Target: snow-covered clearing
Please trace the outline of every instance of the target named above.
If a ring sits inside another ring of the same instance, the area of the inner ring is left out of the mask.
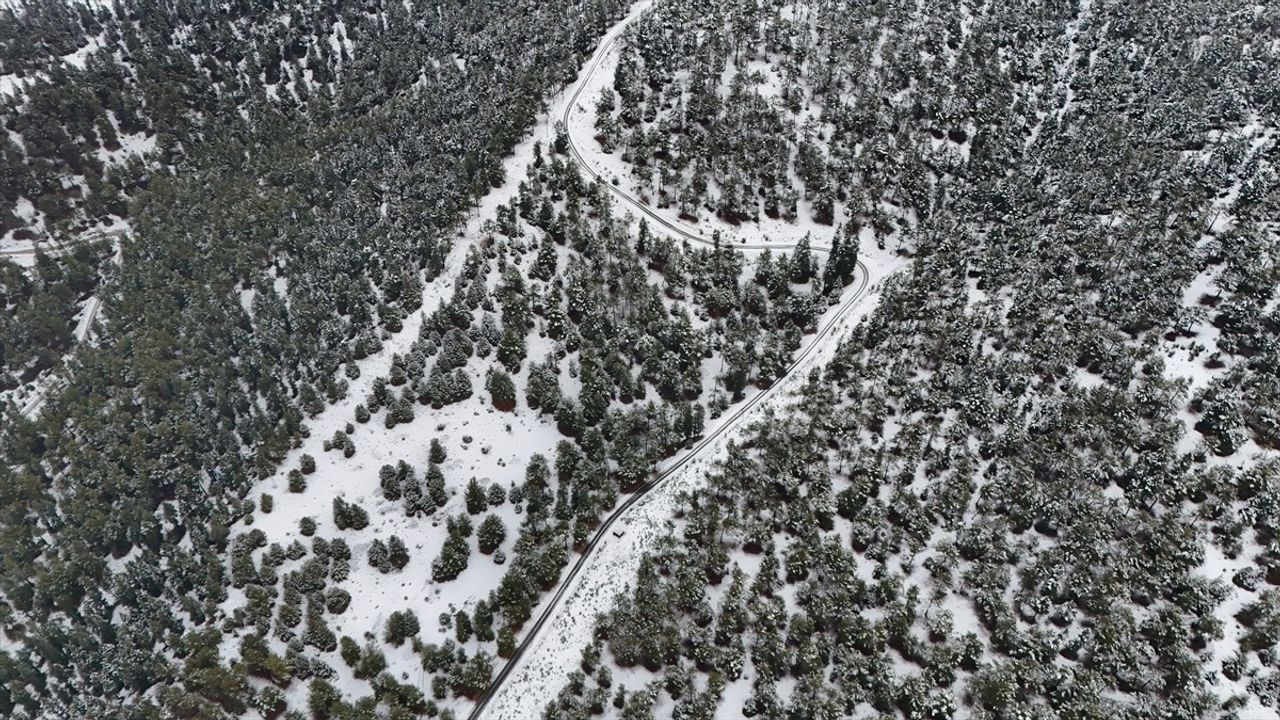
[[[550,108],[504,163],[506,184],[486,195],[460,231],[439,277],[424,285],[422,309],[404,319],[402,331],[385,338],[382,350],[358,363],[360,377],[351,381],[346,398],[332,405],[308,422],[310,437],[288,455],[277,474],[259,483],[250,495],[256,502],[264,492],[276,499],[272,513],[255,513],[251,526],[242,521],[231,528],[234,536],[257,527],[265,532],[269,543],[289,544],[302,538],[299,523],[304,516],[316,520],[318,536],[335,537],[331,507],[335,497],[359,504],[371,513],[367,529],[342,533],[352,548],[351,578],[343,585],[353,592],[350,608],[330,622],[333,632],[361,639],[367,633],[379,636],[391,611],[410,609],[422,620],[422,641],[439,642],[445,638],[435,620],[442,613],[462,608],[487,595],[505,570],[489,556],[473,553],[467,570],[455,580],[441,585],[432,582],[430,566],[446,536],[443,518],[464,510],[461,490],[473,476],[486,487],[495,482],[505,487],[521,481],[529,457],[538,452],[550,455],[561,438],[553,423],[523,406],[511,414],[494,411],[486,392],[439,410],[418,407],[415,422],[385,429],[381,414],[365,425],[357,425],[352,438],[358,451],[348,460],[339,451],[323,452],[323,442],[353,422],[355,405],[365,402],[375,378],[388,375],[393,355],[406,353],[417,337],[423,319],[448,299],[468,251],[483,235],[482,224],[495,218],[497,207],[511,203],[534,158],[535,141],[547,146],[554,136],[554,119],[563,115],[570,93],[562,93],[551,99]],[[398,504],[383,500],[377,473],[381,465],[403,460],[419,468],[425,467],[429,442],[438,438],[449,454],[442,467],[452,499],[431,517],[408,518]],[[365,559],[372,540],[399,535],[409,548],[411,560],[402,572],[380,574]],[[421,680],[420,662],[408,647],[385,647],[390,670],[410,681]],[[287,472],[297,467],[304,453],[316,458],[316,473],[306,476],[308,487],[303,494],[288,493]],[[510,553],[520,523],[509,502],[493,509],[510,529],[501,550]],[[365,694],[349,669],[338,661],[336,686],[355,695]],[[298,683],[287,691],[291,706],[306,706],[306,685]],[[225,657],[234,657],[241,634],[228,635],[221,646]],[[245,602],[244,594],[234,590],[222,609],[228,614]],[[471,653],[479,647],[475,639],[463,646]]]
[[[558,107],[553,107],[505,162],[506,183],[483,198],[458,235],[439,277],[424,286],[422,309],[404,319],[402,331],[385,338],[382,350],[358,363],[360,377],[351,381],[347,396],[308,422],[310,437],[288,455],[275,475],[260,483],[249,496],[256,501],[264,492],[273,496],[276,504],[271,514],[255,513],[252,526],[241,521],[231,528],[234,536],[256,527],[265,532],[269,542],[287,546],[297,539],[309,546],[309,539],[301,536],[299,524],[304,516],[316,520],[318,537],[336,537],[332,514],[334,497],[359,504],[371,513],[369,526],[362,531],[342,531],[352,550],[351,577],[343,586],[353,592],[351,606],[330,623],[334,633],[361,639],[366,632],[379,635],[392,611],[411,609],[422,622],[422,640],[433,643],[444,639],[435,620],[440,613],[461,608],[488,594],[504,571],[488,556],[473,553],[467,570],[454,581],[439,586],[432,582],[430,566],[446,536],[444,517],[464,510],[461,490],[473,476],[486,487],[495,482],[507,487],[522,480],[525,464],[535,452],[551,452],[561,436],[553,426],[525,407],[508,414],[494,410],[485,392],[439,410],[418,407],[416,421],[387,430],[380,415],[356,429],[352,437],[358,451],[348,460],[339,451],[323,452],[323,442],[353,422],[355,406],[366,401],[375,378],[388,375],[393,355],[406,353],[417,337],[423,319],[450,297],[468,250],[482,237],[482,223],[495,217],[497,207],[510,203],[533,158],[533,143],[549,139]],[[425,468],[429,443],[436,437],[450,453],[442,467],[451,495],[450,503],[430,517],[407,518],[400,504],[383,500],[378,477],[379,466],[403,460],[418,468]],[[367,552],[374,538],[388,539],[393,533],[405,541],[412,559],[402,572],[382,574],[368,564]],[[388,665],[399,676],[403,671],[411,682],[419,678],[421,664],[408,647],[386,647]],[[306,476],[308,487],[303,494],[288,493],[287,471],[297,468],[303,453],[316,458],[316,473]],[[501,549],[509,553],[519,524],[509,502],[493,509],[510,529]],[[338,662],[335,685],[355,695],[365,694],[347,667]],[[292,706],[306,706],[306,686],[298,683],[287,692]],[[235,657],[240,633],[224,638],[223,656]],[[245,601],[242,593],[233,593],[222,609],[229,613]],[[479,647],[472,639],[468,652]]]

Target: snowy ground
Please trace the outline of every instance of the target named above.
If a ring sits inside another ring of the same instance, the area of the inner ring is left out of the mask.
[[[606,611],[636,573],[641,558],[667,532],[676,497],[695,486],[722,456],[728,442],[740,439],[746,429],[768,409],[780,409],[808,371],[828,361],[839,336],[873,309],[880,295],[873,291],[857,308],[837,321],[835,330],[739,422],[629,511],[586,563],[543,628],[541,635],[529,648],[482,716],[504,720],[537,717],[562,686],[568,674],[578,667],[580,649],[589,643],[597,614]],[[615,197],[632,211],[661,218],[661,222],[708,241],[716,229],[730,239],[730,245],[789,247],[810,233],[815,247],[829,245],[832,228],[770,219],[731,228],[710,218],[693,225],[681,221],[675,209],[652,206],[636,189],[630,171],[619,152],[605,153],[594,137],[594,103],[602,88],[610,86],[619,56],[613,33],[601,47],[585,78],[581,79],[565,121],[576,153],[601,177],[612,182]],[[1168,348],[1168,372],[1186,378],[1193,392],[1206,385],[1215,374],[1204,363],[1216,350],[1216,329],[1201,321],[1192,340]],[[1226,637],[1211,649],[1213,658],[1206,667],[1217,668],[1235,648],[1241,629],[1233,615],[1253,594],[1237,592],[1218,613],[1225,623]],[[1251,547],[1239,558],[1232,560],[1211,544],[1202,573],[1230,584],[1230,578],[1261,548]],[[875,252],[873,242],[861,244],[873,283],[906,264],[903,259]],[[1230,464],[1249,467],[1265,456],[1253,442],[1246,442]],[[1209,277],[1201,276],[1188,290],[1185,305],[1192,308],[1201,294],[1212,291]],[[1243,717],[1276,718],[1276,712],[1260,706],[1251,696]],[[1248,126],[1241,133],[1251,139],[1251,151],[1256,152],[1271,134]],[[1243,683],[1226,683],[1218,689],[1225,695],[1244,692]],[[1220,216],[1211,229],[1219,233],[1228,227],[1231,219]],[[615,680],[628,680],[632,688],[650,678],[630,678],[615,674]],[[965,608],[953,613],[958,624],[972,614]],[[1187,432],[1186,441],[1196,443],[1199,433]],[[1195,419],[1184,417],[1188,431]]]
[[[602,178],[611,184],[615,196],[637,212],[660,218],[662,223],[679,227],[686,232],[709,243],[717,230],[732,246],[751,248],[758,247],[791,248],[809,234],[814,248],[828,247],[836,228],[817,224],[802,219],[794,222],[761,216],[759,222],[746,222],[733,227],[708,216],[693,224],[682,220],[676,207],[661,208],[641,197],[635,189],[635,180],[620,151],[606,153],[595,139],[595,103],[603,88],[611,87],[618,62],[621,31],[620,25],[608,34],[587,66],[587,72],[571,90],[572,104],[563,116],[575,149],[580,158]],[[644,0],[633,6],[625,25],[652,6],[652,0]],[[805,211],[802,216],[806,218],[811,215]]]
[[[312,436],[287,458],[278,474],[259,484],[250,497],[273,494],[276,508],[232,529],[235,535],[257,526],[267,533],[269,542],[310,544],[297,529],[303,516],[317,520],[319,536],[334,537],[331,504],[338,496],[370,510],[369,528],[341,533],[352,547],[351,578],[343,586],[354,592],[350,609],[329,622],[335,633],[362,640],[368,633],[380,634],[391,611],[412,609],[421,621],[423,642],[439,642],[451,634],[438,626],[436,616],[472,605],[496,586],[503,570],[488,556],[472,553],[468,569],[454,582],[435,584],[429,570],[445,536],[444,517],[464,510],[460,489],[474,476],[483,485],[518,483],[533,453],[551,454],[561,436],[550,423],[523,407],[512,414],[495,412],[483,391],[464,402],[436,411],[418,408],[415,422],[387,430],[380,415],[354,431],[355,457],[322,450],[322,443],[352,421],[355,406],[367,397],[373,378],[387,375],[393,353],[404,353],[415,339],[423,318],[448,298],[466,252],[483,234],[482,224],[513,198],[531,160],[534,140],[551,143],[554,119],[565,118],[575,152],[597,175],[620,182],[611,187],[623,213],[661,218],[653,231],[686,234],[706,243],[718,228],[732,247],[786,249],[810,234],[815,250],[829,245],[833,227],[769,219],[732,228],[709,218],[693,225],[681,222],[675,210],[652,207],[626,190],[630,176],[618,153],[604,153],[594,139],[594,97],[611,81],[617,57],[616,42],[624,27],[653,4],[642,0],[607,34],[576,85],[552,98],[550,108],[506,163],[506,185],[488,195],[461,233],[440,277],[425,287],[422,310],[404,321],[404,330],[387,338],[383,350],[360,363],[361,377],[351,383],[349,395],[309,423]],[[750,411],[740,417],[731,412],[708,424],[707,434],[715,440],[694,450],[691,459],[620,518],[575,576],[539,633],[485,710],[482,717],[519,720],[538,717],[578,663],[580,649],[589,642],[597,614],[607,609],[635,575],[641,557],[667,532],[676,497],[698,485],[731,443],[770,410],[782,411],[809,372],[827,363],[840,339],[876,307],[884,278],[908,265],[906,259],[878,249],[865,237],[862,246],[867,293],[828,311],[821,324],[831,329],[806,347],[799,365],[767,391],[747,402]],[[447,506],[430,518],[406,518],[399,503],[385,502],[379,488],[378,467],[401,460],[422,469],[430,439],[437,437],[450,453],[443,469],[452,496]],[[404,571],[381,575],[365,559],[371,541],[399,535],[409,547],[411,559]],[[384,646],[391,671],[422,688],[426,678],[410,649]],[[1171,349],[1169,370],[1200,386],[1207,381],[1202,362],[1189,348]],[[303,452],[317,458],[317,473],[307,476],[308,490],[300,495],[287,493],[285,473],[297,466]],[[1211,547],[1204,574],[1228,580],[1236,565]],[[509,527],[503,550],[509,553],[520,521],[509,503],[492,509]],[[332,663],[339,674],[335,684],[353,696],[368,692],[341,663]],[[305,687],[300,683],[288,690],[292,707],[305,703]],[[244,594],[233,590],[223,609],[229,612],[244,603]],[[1208,288],[1208,278],[1199,278],[1188,291],[1190,301]],[[223,656],[234,656],[239,635],[224,639]],[[1214,340],[1211,326],[1197,339],[1212,352]],[[552,596],[546,594],[534,610],[535,618],[545,612]],[[463,715],[472,707],[451,699],[447,704]],[[1213,649],[1219,661],[1234,643]],[[664,462],[661,471],[685,460],[680,456]],[[480,647],[474,639],[463,646],[470,653]],[[1239,632],[1230,621],[1228,639]]]
[[[358,363],[362,375],[351,382],[347,397],[308,422],[312,436],[286,458],[276,475],[260,483],[249,496],[256,500],[265,492],[276,498],[272,514],[256,513],[253,526],[241,522],[231,528],[233,536],[260,527],[271,541],[287,546],[295,540],[311,545],[299,532],[299,521],[306,516],[317,520],[317,536],[345,538],[352,548],[351,578],[342,585],[353,593],[349,610],[331,620],[330,627],[337,635],[350,635],[362,643],[365,632],[380,634],[391,611],[412,609],[422,623],[421,639],[435,643],[445,639],[435,620],[440,613],[460,609],[489,594],[504,570],[488,556],[473,552],[468,569],[454,581],[439,586],[432,582],[430,566],[446,536],[444,517],[465,511],[461,490],[473,476],[486,487],[495,481],[505,487],[523,480],[524,467],[533,453],[553,451],[560,436],[556,429],[524,406],[509,414],[494,410],[486,393],[478,390],[471,399],[437,410],[417,406],[415,421],[386,430],[381,413],[351,435],[358,451],[348,460],[338,451],[324,452],[321,444],[354,420],[354,408],[367,399],[374,379],[388,375],[393,354],[405,354],[417,337],[422,320],[452,296],[452,285],[469,250],[482,236],[482,223],[495,217],[497,206],[511,202],[532,160],[534,142],[552,137],[552,114],[547,114],[505,162],[507,183],[485,197],[455,241],[441,275],[424,286],[422,310],[404,319],[402,331],[385,339],[382,350]],[[430,517],[406,518],[401,504],[383,500],[377,473],[381,465],[404,460],[420,471],[426,468],[429,442],[437,437],[449,453],[442,469],[452,496],[448,505]],[[411,561],[403,571],[383,575],[369,565],[366,552],[374,538],[388,539],[394,533],[408,545]],[[365,530],[334,532],[331,504],[336,497],[360,504],[370,513],[370,525]],[[316,458],[317,471],[307,477],[308,489],[300,495],[287,492],[286,472],[297,467],[304,452]],[[385,647],[389,667],[418,682],[420,663],[409,648]],[[510,554],[519,524],[509,502],[494,509],[508,526],[508,538],[501,549]],[[357,696],[369,693],[339,661],[338,687]],[[306,685],[299,683],[288,691],[292,707],[305,707]],[[235,656],[239,635],[224,638],[223,656]],[[244,602],[244,594],[233,591],[223,609],[229,612]],[[473,638],[467,650],[478,647]]]
[[[1216,310],[1201,302],[1202,298],[1220,298],[1230,296],[1229,292],[1217,284],[1218,267],[1203,270],[1185,289],[1182,306],[1195,309],[1195,320],[1186,329],[1188,336],[1163,341],[1167,376],[1184,380],[1187,384],[1189,398],[1227,374],[1242,359],[1223,352],[1218,345],[1223,333],[1210,321]],[[1229,557],[1218,544],[1210,540],[1205,542],[1205,558],[1199,572],[1204,578],[1222,582],[1232,591],[1215,613],[1223,625],[1223,638],[1209,643],[1207,667],[1217,671],[1237,652],[1245,629],[1235,616],[1244,606],[1257,600],[1261,589],[1249,591],[1233,583],[1233,577],[1238,571],[1255,567],[1254,559],[1265,549],[1247,532],[1241,553]],[[1248,674],[1234,682],[1219,672],[1214,676],[1219,697],[1244,696],[1247,703],[1239,709],[1241,718],[1264,720],[1280,720],[1280,714],[1262,705],[1256,696],[1248,692]],[[1260,447],[1247,435],[1236,452],[1224,458],[1205,450],[1205,464],[1209,467],[1226,467],[1238,472],[1253,468],[1274,459],[1274,453]],[[1201,240],[1202,250],[1211,240],[1235,227],[1237,220],[1229,209],[1239,195],[1242,184],[1237,180],[1215,199],[1214,204],[1219,212],[1212,217]],[[1261,126],[1255,118],[1234,133],[1249,143],[1249,156],[1256,156],[1275,141],[1275,129]],[[1184,406],[1179,415],[1186,429],[1179,446],[1181,452],[1191,452],[1204,445],[1202,435],[1193,429],[1199,418]],[[1250,653],[1247,666],[1254,669],[1259,665]],[[1237,501],[1237,512],[1247,504]]]
[[[504,163],[506,184],[486,195],[458,235],[441,275],[424,286],[422,310],[404,319],[402,331],[384,339],[383,350],[358,363],[362,375],[351,382],[347,397],[308,422],[312,436],[286,458],[277,474],[257,485],[249,496],[256,501],[263,492],[275,497],[273,513],[255,513],[252,526],[242,521],[231,528],[233,537],[255,527],[265,531],[269,542],[287,546],[295,540],[311,545],[299,532],[299,521],[306,516],[317,520],[317,537],[338,537],[332,522],[332,501],[337,496],[368,509],[371,523],[364,530],[339,533],[352,548],[351,578],[342,585],[353,593],[349,610],[331,619],[330,627],[337,635],[349,635],[362,642],[365,632],[380,634],[391,611],[412,609],[421,621],[423,642],[441,642],[447,635],[435,622],[440,613],[463,608],[488,595],[505,569],[488,556],[473,552],[467,570],[454,581],[438,585],[431,580],[431,565],[446,537],[444,517],[465,511],[461,490],[473,476],[483,485],[521,483],[529,457],[540,452],[550,456],[561,436],[552,423],[522,405],[513,414],[494,411],[481,380],[472,399],[437,410],[417,406],[415,421],[386,430],[381,413],[351,435],[358,451],[348,460],[339,451],[323,452],[322,443],[353,421],[355,405],[365,402],[375,378],[388,375],[393,354],[405,354],[416,338],[424,317],[448,300],[468,250],[484,235],[483,224],[495,218],[498,206],[511,203],[533,160],[535,140],[547,147],[554,136],[554,119],[563,115],[569,94],[552,97],[549,110]],[[434,437],[449,451],[442,469],[452,496],[447,506],[428,518],[408,519],[399,504],[382,499],[377,469],[402,459],[421,471],[426,467],[429,443]],[[411,559],[405,570],[383,575],[369,565],[366,554],[373,538],[387,539],[396,533],[409,547]],[[388,666],[405,680],[422,684],[421,664],[408,647],[386,647]],[[308,488],[302,495],[288,493],[286,473],[297,467],[304,452],[316,458],[317,471],[307,477]],[[493,509],[507,524],[508,538],[500,548],[509,555],[520,524],[509,502]],[[338,660],[336,686],[358,697],[370,691]],[[306,685],[298,682],[287,692],[292,707],[305,707]],[[222,644],[223,657],[235,657],[240,635],[228,635]],[[223,610],[228,613],[245,603],[244,593],[232,590]],[[470,653],[479,647],[474,639],[464,646]],[[531,342],[530,355],[536,358],[538,348]],[[473,358],[471,370],[474,377],[478,363]]]
[[[483,391],[464,402],[437,411],[418,407],[416,421],[387,430],[379,414],[351,435],[358,451],[348,460],[338,452],[323,452],[322,443],[353,421],[354,407],[366,399],[374,378],[387,375],[393,354],[406,352],[418,334],[423,318],[451,296],[453,281],[469,249],[483,234],[482,223],[495,217],[496,208],[511,201],[532,160],[535,139],[547,144],[554,138],[553,119],[563,117],[577,86],[551,99],[550,109],[506,162],[507,184],[487,195],[458,238],[440,277],[425,286],[422,309],[404,321],[403,331],[386,338],[383,350],[359,363],[361,377],[351,382],[348,396],[309,422],[311,437],[289,455],[276,475],[260,483],[249,496],[256,501],[265,492],[276,499],[271,514],[255,513],[251,525],[242,521],[231,530],[234,536],[255,527],[264,530],[270,543],[311,542],[298,529],[303,516],[317,521],[317,536],[335,537],[331,505],[336,496],[361,505],[371,514],[369,527],[342,533],[352,550],[351,578],[343,585],[354,594],[349,609],[329,622],[333,632],[362,640],[366,633],[380,634],[391,611],[412,609],[421,621],[423,642],[441,642],[448,634],[435,622],[439,614],[470,606],[496,586],[503,570],[490,556],[472,553],[467,571],[451,583],[435,584],[429,568],[445,537],[444,517],[464,510],[461,490],[473,476],[483,485],[519,482],[529,458],[538,451],[550,456],[561,437],[553,425],[522,406],[514,414],[495,412]],[[707,462],[735,435],[732,430],[707,447],[684,471],[631,510],[622,539],[606,544],[588,566],[532,652],[492,708],[494,717],[534,717],[565,676],[561,670],[573,664],[594,616],[634,572],[634,560],[663,527],[675,492],[698,479]],[[442,468],[452,496],[448,505],[430,518],[406,518],[399,504],[382,499],[377,469],[402,459],[419,469],[424,468],[430,439],[438,438],[450,454]],[[794,371],[776,385],[733,429],[749,423],[764,404],[774,404],[812,368],[825,361],[839,336],[873,306],[878,287],[870,287],[871,297],[849,313],[833,308],[823,320],[836,325]],[[382,575],[365,558],[373,540],[398,535],[408,545],[411,560],[405,570]],[[419,661],[408,648],[385,647],[389,668],[408,682],[424,683]],[[308,488],[302,495],[288,493],[286,473],[297,467],[304,452],[316,458],[317,471],[307,477]],[[906,261],[874,251],[874,242],[871,246],[869,286]],[[509,554],[520,522],[509,502],[493,509],[508,526],[508,538],[501,548]],[[339,673],[335,684],[357,696],[369,692],[340,661],[331,663]],[[648,7],[648,0],[633,7],[628,17],[607,35],[601,51],[609,50],[608,40]],[[233,590],[222,610],[229,613],[246,602],[243,593]],[[291,706],[305,704],[305,689],[300,683],[288,691]],[[223,641],[224,657],[234,656],[240,637],[232,634]],[[530,688],[529,681],[551,672],[556,681]],[[733,415],[729,413],[707,427],[708,435]],[[793,243],[773,237],[770,245],[782,249]],[[814,233],[814,246],[821,247],[829,238]],[[479,647],[474,639],[464,646],[470,653]],[[566,653],[560,639],[567,638],[572,650]],[[462,713],[471,708],[451,700]],[[599,74],[589,74],[584,81],[598,80]]]
[[[641,558],[664,533],[678,496],[696,485],[722,456],[729,442],[740,440],[746,429],[769,410],[781,410],[811,371],[829,361],[841,337],[877,306],[882,280],[907,265],[907,259],[876,249],[874,242],[862,242],[864,270],[868,292],[828,311],[821,323],[832,327],[805,352],[796,368],[752,401],[750,410],[740,418],[729,416],[707,425],[708,436],[716,433],[726,420],[733,424],[680,469],[627,512],[579,573],[534,642],[482,714],[486,718],[520,720],[539,716],[579,661],[579,649],[589,643],[597,614],[608,609],[636,572]],[[674,225],[709,242],[715,230],[720,230],[731,246],[769,247],[785,251],[810,234],[815,248],[829,246],[833,228],[804,222],[771,221],[734,228],[710,219],[695,226],[682,222],[674,211],[652,207],[613,186],[615,199],[627,210],[646,215],[659,214],[665,222],[653,229],[662,233],[665,225]],[[567,124],[571,142],[582,160],[605,179],[628,176],[618,154],[602,153],[594,139],[593,116],[585,99],[597,96],[600,88],[611,83],[617,60],[617,27],[602,42],[585,75],[573,89]],[[638,3],[624,24],[648,7],[650,2]],[[681,456],[667,460],[659,470],[681,461]],[[545,600],[534,615],[542,613]]]

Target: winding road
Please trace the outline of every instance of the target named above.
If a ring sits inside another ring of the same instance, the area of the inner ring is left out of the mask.
[[[540,632],[556,614],[564,597],[569,594],[581,572],[600,546],[607,541],[610,531],[633,507],[666,481],[677,474],[775,392],[784,378],[812,357],[831,335],[838,321],[862,300],[870,283],[869,269],[859,260],[854,282],[834,311],[828,310],[826,319],[797,355],[778,381],[743,402],[712,431],[624,501],[606,517],[528,629],[511,657],[492,680],[468,716],[469,720],[479,720],[530,649],[541,639]],[[591,79],[628,25],[638,15],[634,14],[607,32],[578,81],[561,118],[568,134],[570,155],[592,179],[604,179],[584,156],[571,131],[570,116]],[[649,219],[659,228],[674,237],[705,246],[713,246],[715,242],[687,229],[689,225],[668,219],[620,187],[606,180],[604,184],[619,203]],[[728,235],[722,235],[722,245],[751,250],[790,250],[796,246],[790,243],[733,243]],[[829,252],[830,246],[812,244],[810,249]]]
[[[50,391],[54,389],[62,382],[62,378],[55,374],[39,380],[34,390],[23,402],[19,408],[20,413],[27,418],[33,418],[43,406]],[[102,305],[101,294],[95,294],[88,299],[73,334],[77,345],[89,338]],[[74,244],[109,238],[117,240],[126,233],[122,230],[109,230],[105,231],[91,231],[80,236]],[[34,256],[37,251],[34,245],[28,249],[10,249],[0,250],[0,256],[14,258]],[[45,252],[54,257],[70,252],[71,245],[55,242],[55,247]],[[122,257],[118,244],[112,261],[119,265]]]

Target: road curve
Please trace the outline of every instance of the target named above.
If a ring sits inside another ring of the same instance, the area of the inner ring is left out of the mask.
[[[469,720],[480,720],[491,702],[519,664],[525,653],[536,643],[539,633],[551,618],[583,568],[617,522],[654,489],[676,474],[765,400],[772,396],[780,383],[776,381],[741,404],[711,432],[686,451],[667,468],[633,493],[606,517],[560,582],[557,588],[527,631],[512,655],[479,698],[468,716]],[[853,289],[846,291],[835,312],[829,312],[828,317],[783,373],[783,378],[796,369],[818,350],[833,331],[838,321],[862,299],[868,289],[870,276],[867,268],[859,259]],[[584,158],[569,129],[570,114],[593,75],[627,26],[628,21],[624,21],[611,30],[601,42],[569,99],[561,119],[568,135],[570,155],[592,179],[602,179],[601,174]],[[669,234],[696,244],[712,247],[715,242],[685,229],[682,223],[670,221],[618,186],[604,180],[605,185],[618,201],[643,215]],[[788,250],[797,246],[787,243],[733,243],[730,235],[722,233],[722,246],[726,248]],[[812,250],[829,251],[830,247],[813,243]]]
[[[71,251],[74,246],[86,242],[122,237],[126,232],[121,229],[92,229],[82,233],[69,242],[65,242],[52,238],[46,238],[42,243],[47,243],[48,247],[39,247],[34,240],[29,247],[21,248],[6,248],[0,249],[0,257],[16,258],[33,256],[40,251],[51,257],[58,257]]]
[[[62,377],[50,377],[35,389],[19,408],[21,415],[29,419],[34,417],[43,406],[51,390],[62,382]],[[77,325],[75,333],[75,341],[77,345],[88,339],[90,335],[102,306],[101,293],[91,296],[87,302],[82,318]],[[126,233],[122,230],[108,230],[106,231],[92,231],[81,236],[76,243],[112,238],[118,240]],[[0,256],[9,257],[19,257],[33,255],[38,251],[34,246],[29,249],[12,249],[0,251]],[[47,254],[56,257],[70,251],[69,245],[58,242]],[[118,246],[113,261],[119,266],[122,260],[122,254]]]

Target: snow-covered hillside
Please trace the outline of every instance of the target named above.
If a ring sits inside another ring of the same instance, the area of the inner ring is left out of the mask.
[[[623,579],[595,577],[497,703],[503,717],[818,716],[880,712],[925,717],[1135,712],[1275,718],[1277,694],[1274,502],[1277,440],[1271,415],[1275,295],[1275,114],[1245,103],[1175,116],[1168,109],[1194,107],[1201,90],[1150,83],[1179,65],[1180,42],[1216,58],[1209,84],[1248,94],[1251,81],[1234,35],[1272,15],[1255,6],[1189,10],[1198,20],[1158,39],[1145,31],[1148,9],[1106,2],[1012,17],[1002,8],[920,3],[853,12],[837,3],[672,3],[636,23],[570,123],[621,188],[666,217],[754,237],[809,234],[813,222],[904,229],[890,244],[915,256],[903,278],[890,284],[874,313],[782,409],[695,473],[683,497],[658,509],[613,562]],[[568,676],[558,693],[546,688],[555,676]]]
[[[861,307],[862,292],[896,261],[875,252],[876,274],[829,265],[824,280],[818,277],[832,241],[820,234],[813,244],[776,241],[743,259],[732,240],[692,243],[644,220],[642,208],[625,204],[567,159],[562,136],[548,119],[562,117],[580,85],[560,98],[506,164],[507,184],[489,193],[455,243],[440,277],[424,286],[421,310],[405,319],[377,353],[353,366],[346,399],[324,409],[310,424],[310,437],[286,457],[281,471],[249,492],[258,509],[232,528],[232,592],[220,611],[233,629],[221,642],[224,654],[243,653],[244,638],[268,635],[267,647],[293,664],[324,662],[318,675],[346,698],[362,695],[372,665],[432,696],[438,707],[468,710],[460,700],[485,689],[489,671],[532,631],[521,617],[542,617],[540,594],[512,602],[511,589],[529,573],[542,573],[541,590],[570,579],[558,566],[573,563],[593,535],[610,536],[596,523],[652,473],[661,473],[666,455],[703,458],[761,405],[829,352]],[[307,628],[295,641],[285,614],[270,622],[261,589],[284,577],[283,613],[298,615],[304,594],[295,587],[318,559],[333,582],[324,593],[350,597],[330,618],[320,609],[328,600],[307,599]],[[538,518],[534,467],[554,456],[557,482],[554,517]],[[411,642],[360,646],[382,634],[412,613]],[[408,553],[390,568],[381,565],[384,543],[401,542]],[[484,548],[484,524],[505,528],[497,548]],[[406,510],[425,478],[426,511]],[[285,697],[292,707],[317,690],[292,688]],[[443,363],[460,341],[474,357]],[[495,375],[511,379],[510,400],[492,385]],[[772,364],[794,354],[805,362],[779,372]],[[466,525],[480,526],[480,553],[473,552]],[[347,503],[368,516],[349,528]],[[339,538],[344,547],[340,574],[331,549]],[[460,537],[462,570],[448,547]],[[590,578],[598,569],[597,550],[583,572]],[[558,387],[549,401],[543,389],[548,380]],[[446,457],[430,459],[433,440]],[[657,505],[671,501],[664,482]],[[572,479],[569,461],[584,464]],[[430,477],[444,480],[433,492]]]
[[[1248,0],[1000,4],[945,0],[548,0],[233,4],[12,0],[0,8],[0,401],[10,400],[0,435],[0,717],[309,720],[680,718],[1275,718],[1280,704],[1280,97],[1280,9]]]

